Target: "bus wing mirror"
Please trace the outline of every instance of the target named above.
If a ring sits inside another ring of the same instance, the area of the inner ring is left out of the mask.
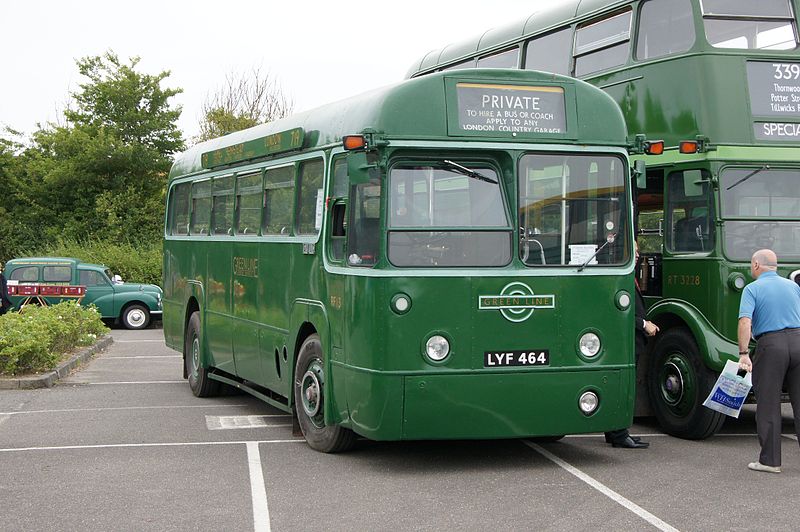
[[[347,154],[347,165],[350,184],[359,184],[368,183],[373,177],[377,175],[377,164],[369,164],[366,151],[354,151]]]
[[[636,181],[636,187],[639,189],[647,189],[646,176],[646,164],[644,160],[639,159],[634,161],[633,176]]]

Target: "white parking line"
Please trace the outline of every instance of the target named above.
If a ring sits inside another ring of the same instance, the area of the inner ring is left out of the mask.
[[[525,444],[568,472],[629,510],[660,530],[671,532],[678,532],[678,530],[611,489],[587,474],[583,472],[536,444],[526,440],[522,440]]]
[[[97,382],[89,382],[81,383],[79,384],[94,385],[128,385],[135,384],[133,385],[150,384],[168,384],[185,383],[185,380],[168,380],[164,381],[119,381]]]
[[[254,528],[255,532],[270,531],[270,522],[266,491],[259,449],[257,442],[247,442],[247,453],[249,468],[254,524]]]
[[[230,445],[240,445],[249,443],[264,444],[305,443],[305,439],[278,439],[274,440],[236,441],[202,442],[180,442],[117,444],[82,445],[66,446],[49,446],[35,447],[13,448],[0,448],[0,453],[47,451],[80,450],[131,448],[166,447],[182,447],[205,446]]]
[[[244,404],[231,404],[229,405],[175,405],[153,406],[112,407],[79,408],[69,409],[35,410],[4,412],[0,412],[0,416],[26,415],[37,414],[58,413],[81,412],[94,412],[109,411],[132,410],[161,409],[200,409],[198,408],[210,409],[234,407],[244,407],[248,405]]]
[[[207,430],[222,430],[241,429],[264,428],[291,427],[292,423],[284,424],[268,424],[267,420],[271,418],[291,419],[291,415],[250,415],[228,416],[215,416],[205,415]]]

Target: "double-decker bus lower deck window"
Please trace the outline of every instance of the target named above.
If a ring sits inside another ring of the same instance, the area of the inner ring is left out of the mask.
[[[461,164],[442,161],[441,165],[396,165],[390,171],[388,258],[393,265],[400,267],[477,267],[504,266],[511,261],[511,230],[497,173],[493,169],[465,162]]]
[[[702,4],[703,8],[704,26],[707,39],[712,46],[719,48],[760,49],[794,49],[797,45],[797,38],[791,9],[788,0],[760,0],[756,2],[749,0],[703,0]]]
[[[519,204],[520,258],[528,266],[588,265],[619,265],[627,261],[629,246],[625,226],[628,216],[623,161],[615,156],[605,155],[579,155],[529,154],[522,157],[519,164]]]
[[[706,171],[694,169],[670,173],[668,177],[667,234],[668,247],[671,251],[682,252],[709,252],[713,250],[715,238],[714,223],[714,206],[710,177]]]
[[[800,260],[800,190],[797,185],[800,175],[800,169],[792,168],[781,169],[760,167],[738,168],[727,167],[720,173],[721,207],[724,223],[724,247],[726,256],[731,260],[748,261],[754,251],[764,248],[773,249],[782,260]]]

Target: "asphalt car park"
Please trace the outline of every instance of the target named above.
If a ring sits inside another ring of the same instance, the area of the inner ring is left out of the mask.
[[[791,406],[784,405],[783,471],[780,475],[750,472],[745,465],[756,458],[758,450],[752,406],[746,406],[740,420],[729,420],[719,435],[704,441],[686,441],[664,435],[650,419],[639,419],[631,430],[651,442],[650,449],[613,449],[598,434],[570,436],[552,444],[523,440],[396,442],[360,441],[352,452],[333,455],[317,453],[292,434],[291,418],[247,395],[196,399],[182,378],[181,355],[164,347],[161,329],[138,331],[113,330],[114,345],[51,389],[0,391],[0,491],[2,530],[512,530],[755,530],[796,528],[796,502],[800,493],[800,454],[791,423]]]

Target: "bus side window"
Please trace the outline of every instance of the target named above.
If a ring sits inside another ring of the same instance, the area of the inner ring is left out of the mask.
[[[190,183],[183,183],[175,186],[170,196],[169,215],[169,234],[174,235],[187,235],[189,231],[189,208],[190,204],[189,199],[191,188]]]
[[[298,234],[317,235],[321,227],[322,213],[324,206],[323,183],[323,159],[315,159],[310,161],[305,161],[300,164],[299,179],[299,192],[297,218]]]
[[[257,235],[261,224],[261,204],[262,198],[261,189],[262,181],[260,172],[252,174],[245,175],[237,177],[236,225],[236,233],[240,235]]]
[[[192,188],[192,207],[190,227],[190,235],[207,235],[209,230],[211,214],[211,180],[204,180],[193,183]]]
[[[644,295],[653,296],[660,296],[662,292],[662,262],[664,239],[664,170],[648,168],[646,176],[646,188],[638,190],[636,205],[636,233],[641,259],[636,273],[641,291]]]
[[[265,186],[263,204],[263,220],[262,235],[292,235],[291,224],[293,211],[294,191],[294,165],[272,169],[268,169],[265,173]]]
[[[352,206],[350,214],[350,228],[347,249],[349,264],[355,266],[372,266],[378,261],[380,242],[380,202],[381,188],[380,181],[374,180],[367,183],[351,186],[351,196],[349,204]]]
[[[668,227],[670,232],[668,239],[672,251],[681,252],[707,252],[712,250],[714,245],[713,202],[711,198],[710,179],[706,171],[698,170],[686,170],[672,173],[668,176]]]
[[[575,59],[574,75],[578,77],[585,76],[625,64],[629,58],[632,11],[628,10],[598,21],[592,21],[579,27],[575,33],[574,53]]]
[[[542,36],[537,37],[529,41],[525,46],[526,51],[524,69],[529,70],[537,70],[566,75],[570,74],[570,57],[569,53],[572,34],[570,27]]]
[[[212,217],[212,234],[217,235],[231,235],[233,224],[234,190],[233,191],[234,179],[232,175],[213,179],[213,186]]]

